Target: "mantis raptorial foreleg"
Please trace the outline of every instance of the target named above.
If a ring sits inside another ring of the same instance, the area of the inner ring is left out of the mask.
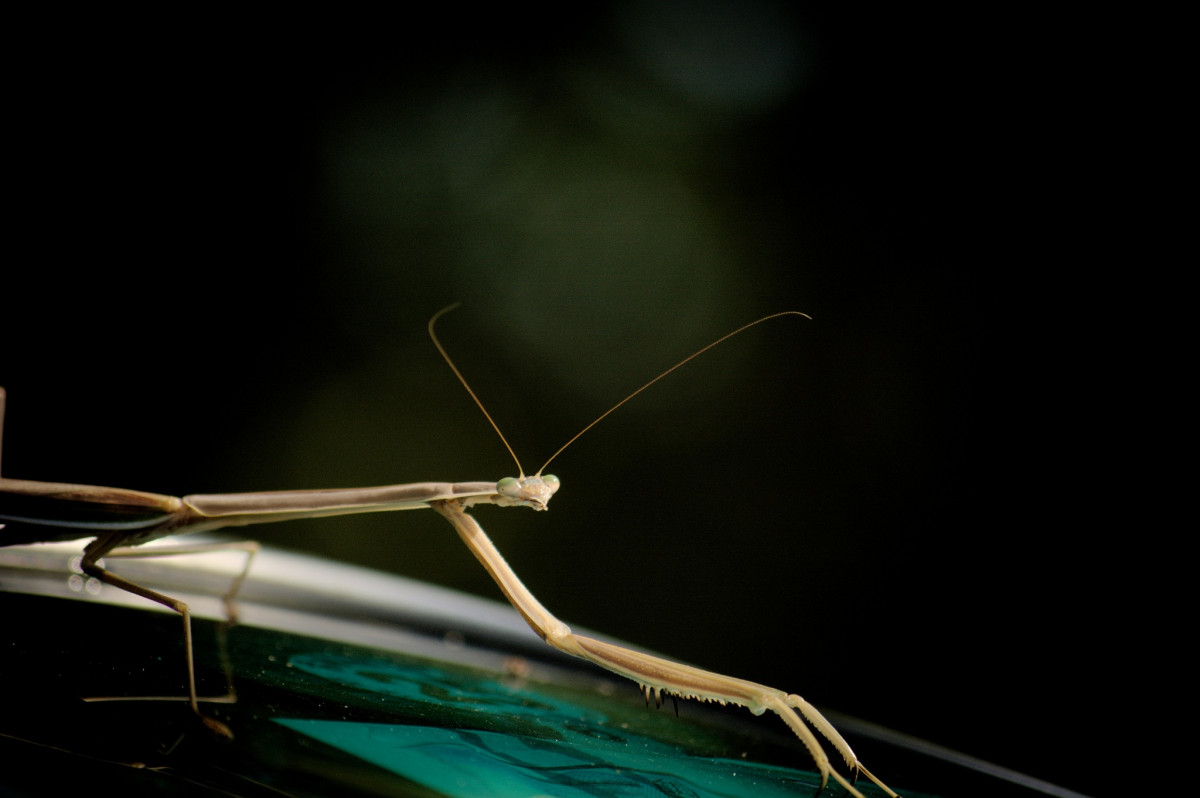
[[[755,683],[703,670],[575,633],[546,609],[524,585],[499,552],[474,517],[468,514],[462,500],[431,501],[431,507],[450,522],[466,545],[492,577],[506,597],[538,635],[553,647],[635,681],[647,695],[666,693],[677,697],[744,706],[757,716],[770,709],[781,717],[803,743],[816,763],[824,787],[831,775],[849,791],[860,798],[861,794],[849,781],[834,769],[807,721],[830,741],[852,771],[861,772],[892,796],[898,795],[862,766],[848,744],[824,717],[801,697]],[[803,720],[792,710],[800,710]]]

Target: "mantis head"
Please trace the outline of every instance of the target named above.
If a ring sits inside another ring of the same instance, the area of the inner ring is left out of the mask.
[[[533,476],[507,477],[497,481],[497,493],[502,497],[502,501],[498,503],[504,506],[529,506],[536,510],[545,510],[551,497],[560,487],[560,480],[554,475],[538,475]]]

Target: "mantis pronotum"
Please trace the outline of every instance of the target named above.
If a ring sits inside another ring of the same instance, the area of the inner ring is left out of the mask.
[[[183,618],[188,675],[188,701],[193,712],[215,733],[232,736],[226,725],[201,713],[195,683],[189,606],[185,603],[124,579],[103,567],[101,558],[192,553],[229,545],[211,544],[146,553],[133,547],[168,535],[292,519],[429,507],[445,518],[529,625],[548,645],[637,682],[647,700],[670,696],[746,706],[756,716],[770,710],[778,714],[806,747],[826,784],[830,775],[856,796],[862,796],[848,779],[833,768],[814,730],[827,739],[853,773],[861,772],[892,796],[897,795],[862,766],[845,740],[816,709],[797,695],[736,678],[713,673],[573,633],[569,627],[546,610],[509,567],[476,520],[465,511],[475,504],[528,507],[543,511],[560,484],[556,477],[543,473],[552,460],[591,427],[646,388],[709,349],[756,324],[785,315],[807,315],[794,311],[769,315],[733,331],[671,367],[609,409],[567,442],[533,476],[526,476],[511,447],[437,339],[434,323],[453,306],[437,313],[427,325],[433,343],[490,422],[517,464],[519,475],[494,482],[441,483],[433,482],[364,488],[184,496],[180,498],[116,488],[0,478],[0,546],[95,537],[85,546],[80,566],[86,575],[177,611]],[[256,547],[253,543],[230,544],[247,552],[246,564],[226,595],[227,612],[233,617],[233,601],[250,567]],[[5,396],[0,388],[0,435],[2,431]]]

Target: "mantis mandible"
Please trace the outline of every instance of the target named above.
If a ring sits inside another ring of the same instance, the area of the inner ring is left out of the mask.
[[[245,565],[224,597],[229,618],[235,618],[234,599],[251,566],[257,543],[208,544],[147,552],[133,547],[171,535],[292,519],[429,507],[446,519],[532,629],[550,646],[637,682],[645,698],[660,702],[663,695],[744,706],[757,716],[771,709],[791,728],[814,760],[825,786],[831,776],[858,798],[862,793],[832,766],[814,730],[826,738],[853,774],[861,772],[893,797],[897,795],[863,766],[844,739],[814,707],[798,695],[679,663],[578,634],[548,611],[526,588],[467,509],[479,503],[544,510],[561,483],[556,476],[543,473],[551,461],[588,430],[639,393],[699,355],[751,327],[774,318],[791,315],[809,317],[795,310],[765,316],[723,336],[665,371],[623,399],[575,435],[532,476],[526,476],[511,447],[433,332],[436,321],[457,304],[435,313],[427,328],[435,346],[497,433],[517,464],[519,475],[494,482],[431,482],[363,488],[199,495],[175,497],[116,488],[0,478],[0,546],[94,538],[84,548],[79,568],[91,577],[174,610],[183,618],[189,706],[207,727],[218,734],[233,736],[226,725],[201,713],[195,683],[190,611],[184,602],[132,582],[102,567],[102,557],[164,556],[234,547],[247,552]],[[3,430],[5,395],[0,388],[0,435]]]

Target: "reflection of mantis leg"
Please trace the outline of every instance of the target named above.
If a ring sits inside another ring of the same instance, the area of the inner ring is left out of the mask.
[[[553,616],[527,589],[505,561],[476,520],[465,512],[461,500],[432,501],[431,506],[451,523],[468,547],[496,582],[506,597],[538,634],[552,647],[592,662],[612,672],[636,681],[646,695],[653,693],[658,699],[663,693],[684,698],[745,706],[757,716],[769,709],[779,715],[803,743],[814,760],[825,784],[831,775],[854,795],[862,797],[853,785],[832,767],[815,734],[805,721],[827,738],[844,759],[851,770],[861,772],[891,795],[897,795],[863,767],[842,737],[816,709],[798,696],[751,682],[706,671],[573,633],[567,625]]]
[[[102,537],[86,548],[80,567],[87,574],[109,585],[160,604],[180,614],[183,620],[188,686],[187,700],[191,708],[206,726],[215,732],[227,737],[232,737],[232,733],[226,725],[200,713],[198,702],[231,703],[237,699],[232,684],[232,669],[229,661],[226,642],[226,629],[237,621],[236,597],[244,582],[253,559],[260,547],[256,542],[244,541],[198,545],[159,550],[152,549],[120,548],[105,551],[106,538]],[[201,553],[229,550],[245,551],[247,555],[245,565],[223,597],[227,618],[218,631],[220,655],[227,682],[226,696],[199,698],[196,691],[194,658],[190,608],[185,602],[144,587],[111,572],[98,564],[101,557],[139,558]],[[89,701],[122,700],[176,700],[172,697],[106,697],[85,699]]]

